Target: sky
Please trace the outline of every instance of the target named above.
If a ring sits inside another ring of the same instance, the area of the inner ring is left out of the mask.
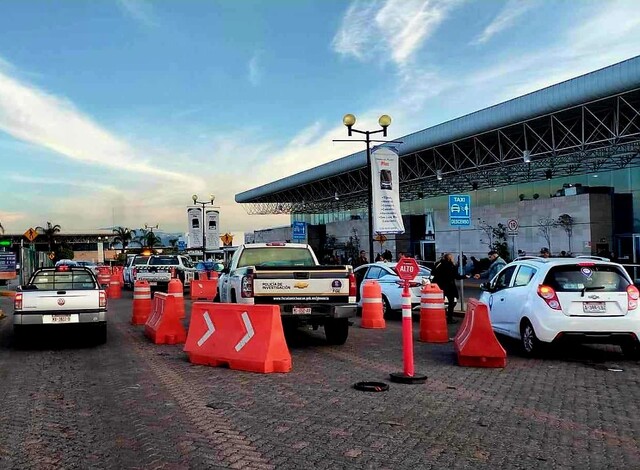
[[[362,143],[331,142],[348,137],[341,118],[346,112],[357,115],[357,128],[376,129],[380,114],[392,116],[389,138],[399,137],[640,54],[640,7],[637,1],[464,0],[161,0],[1,0],[0,5],[0,222],[9,234],[51,222],[66,231],[89,231],[115,226],[134,228],[158,224],[162,231],[187,231],[186,208],[195,193],[204,201],[214,194],[222,232],[248,231],[289,224],[288,216],[251,216],[233,199],[236,194],[362,150]]]

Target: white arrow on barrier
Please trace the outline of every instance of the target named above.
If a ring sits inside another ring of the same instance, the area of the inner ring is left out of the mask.
[[[247,312],[243,312],[241,315],[245,328],[247,332],[243,337],[237,344],[234,349],[238,352],[245,346],[254,335],[254,330],[251,322]]]
[[[206,310],[203,315],[204,320],[207,325],[207,330],[201,338],[197,341],[197,345],[200,347],[204,344],[215,331],[215,328],[213,323],[210,318],[209,314]]]

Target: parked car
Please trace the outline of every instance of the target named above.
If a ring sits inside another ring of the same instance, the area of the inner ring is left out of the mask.
[[[402,307],[402,300],[403,282],[394,270],[397,262],[377,262],[362,265],[354,270],[357,286],[357,302],[359,307],[362,308],[362,296],[363,284],[365,280],[375,280],[380,284],[382,292],[383,312],[385,315],[393,310],[400,310]],[[410,284],[411,299],[412,307],[420,304],[422,286],[427,283],[431,275],[431,271],[424,266],[420,266],[419,274]]]
[[[625,354],[637,358],[640,354],[640,346],[638,339],[640,332],[640,311],[638,307],[639,291],[623,267],[604,258],[580,256],[576,258],[554,258],[524,257],[507,264],[492,280],[482,285],[483,292],[480,299],[489,305],[491,322],[494,331],[520,340],[524,352],[528,355],[535,355],[547,345],[566,339],[574,339],[587,343],[607,343],[620,345]]]
[[[98,266],[94,263],[90,261],[86,261],[78,260],[75,265],[89,268],[93,273],[93,274],[97,276],[98,272]]]

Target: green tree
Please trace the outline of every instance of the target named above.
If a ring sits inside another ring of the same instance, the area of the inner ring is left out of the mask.
[[[56,251],[54,250],[55,244],[55,239],[57,235],[61,230],[61,226],[57,224],[53,224],[47,220],[46,227],[38,226],[35,230],[44,236],[48,244],[48,251],[51,252]]]
[[[133,238],[132,243],[136,243],[145,248],[149,248],[153,250],[153,248],[158,246],[162,246],[161,240],[152,230],[142,229],[132,231],[137,235]]]
[[[178,248],[177,243],[178,245],[178,239],[176,238],[174,239],[170,239],[169,242],[171,248],[171,252],[174,253],[178,253]]]
[[[65,243],[60,245],[56,245],[55,250],[55,257],[53,261],[55,262],[62,259],[74,259],[74,251],[70,246]]]
[[[510,255],[507,240],[507,228],[503,223],[498,223],[496,227],[492,227],[492,247],[498,254],[502,258],[506,261],[510,261]]]
[[[113,240],[116,243],[120,243],[122,248],[121,249],[121,254],[124,257],[125,250],[131,241],[133,236],[131,230],[127,229],[129,228],[118,226],[120,227],[116,227],[111,231],[116,235]]]

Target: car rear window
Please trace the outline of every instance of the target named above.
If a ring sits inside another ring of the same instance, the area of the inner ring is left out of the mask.
[[[558,292],[579,292],[584,289],[605,292],[612,292],[625,291],[627,287],[630,283],[627,279],[622,269],[614,265],[595,264],[591,265],[576,265],[569,265],[559,266],[551,268],[545,279],[544,284],[548,285]]]
[[[138,256],[140,257],[136,257],[133,262],[134,265],[145,265],[148,263],[149,257],[147,256]]]
[[[306,248],[270,247],[262,247],[260,248],[248,248],[243,251],[238,263],[237,267],[254,266],[315,266],[314,260],[309,250]]]
[[[152,256],[149,260],[148,265],[157,266],[179,265],[179,262],[176,256]]]
[[[88,272],[83,270],[79,271],[72,270],[63,272],[47,271],[43,271],[36,273],[27,288],[41,290],[90,290],[96,288],[93,276]]]

